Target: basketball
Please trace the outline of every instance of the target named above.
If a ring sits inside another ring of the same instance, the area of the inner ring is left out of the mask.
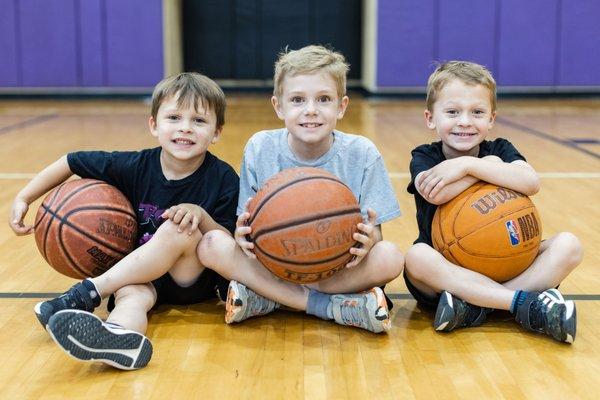
[[[252,229],[250,240],[253,241],[255,254],[265,267],[280,278],[297,283],[307,283],[314,282],[330,277],[345,266],[353,256],[348,251],[357,242],[352,238],[357,229],[356,224],[362,221],[359,204],[351,190],[334,175],[321,169],[301,167],[284,170],[269,179],[248,204],[248,210],[250,217],[248,222]]]
[[[120,191],[105,182],[88,179],[82,179],[66,182],[57,187],[46,196],[38,210],[35,221],[35,238],[38,249],[49,264],[57,271],[67,276],[78,279],[98,276],[106,271],[134,248],[137,234],[136,216],[130,203]]]
[[[434,248],[445,256],[449,261],[485,275],[499,282],[510,280],[529,267],[537,255],[541,241],[542,228],[538,212],[529,197],[515,191],[484,182],[478,182],[447,203],[437,208],[432,224],[432,239]]]

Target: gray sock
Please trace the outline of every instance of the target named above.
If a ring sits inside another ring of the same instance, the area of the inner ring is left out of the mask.
[[[306,314],[314,315],[325,320],[329,320],[333,319],[332,307],[331,300],[331,296],[327,294],[316,291],[311,288],[309,292]]]

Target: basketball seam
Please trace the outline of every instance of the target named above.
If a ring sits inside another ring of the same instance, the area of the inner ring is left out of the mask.
[[[354,207],[350,209],[328,213],[320,214],[309,217],[302,219],[293,220],[284,224],[276,225],[272,227],[259,230],[252,236],[254,241],[256,240],[265,234],[270,233],[274,231],[286,229],[294,226],[301,225],[323,219],[346,215],[356,213],[360,213],[360,208]]]
[[[287,183],[277,188],[277,189],[265,196],[257,206],[253,214],[247,222],[248,226],[254,221],[265,204],[273,197],[284,189],[294,185],[298,183],[310,180],[321,179],[332,181],[339,184],[344,186],[349,190],[348,186],[335,177],[319,176],[307,176]]]

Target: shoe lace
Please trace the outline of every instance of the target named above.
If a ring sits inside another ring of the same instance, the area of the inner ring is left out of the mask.
[[[342,320],[346,325],[362,327],[366,327],[368,324],[364,317],[364,299],[360,297],[353,297],[342,302],[340,310],[340,313]]]

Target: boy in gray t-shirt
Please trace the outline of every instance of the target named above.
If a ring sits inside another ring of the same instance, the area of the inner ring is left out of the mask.
[[[402,272],[404,261],[403,255],[393,243],[382,240],[380,224],[400,215],[400,209],[385,169],[381,155],[371,141],[363,137],[343,133],[335,130],[336,122],[343,117],[349,100],[345,93],[347,66],[342,55],[320,46],[309,46],[282,54],[275,67],[273,106],[279,118],[285,122],[285,128],[259,132],[251,138],[245,149],[241,170],[240,191],[237,226],[234,238],[216,231],[205,234],[198,248],[198,254],[203,264],[231,280],[226,303],[226,323],[232,323],[271,312],[282,304],[343,325],[360,327],[376,333],[389,330],[391,325],[386,297],[380,287],[394,279]],[[322,168],[336,175],[349,186],[359,201],[365,222],[357,224],[358,231],[353,237],[360,245],[349,249],[354,256],[347,266],[332,277],[312,284],[302,285],[285,281],[272,274],[257,260],[253,250],[254,245],[245,238],[252,230],[246,223],[250,215],[246,211],[246,203],[268,179],[281,170],[301,166]]]

